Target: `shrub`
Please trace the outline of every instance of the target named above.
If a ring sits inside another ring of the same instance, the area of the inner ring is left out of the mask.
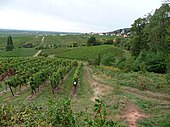
[[[166,73],[167,69],[166,56],[163,52],[152,52],[142,51],[139,55],[137,59],[138,65],[140,65],[143,61],[145,64],[146,70],[150,72],[161,73]],[[141,71],[141,68],[140,69]]]
[[[101,64],[107,66],[113,66],[115,62],[115,55],[113,53],[109,53],[104,55],[103,56],[101,59]]]

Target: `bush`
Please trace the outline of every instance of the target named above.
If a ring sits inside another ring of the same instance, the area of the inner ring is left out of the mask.
[[[152,52],[142,51],[139,55],[137,59],[138,64],[140,65],[142,61],[143,62],[144,62],[146,67],[145,69],[150,72],[161,73],[166,73],[167,69],[166,56],[163,52]]]
[[[103,56],[101,59],[101,64],[107,66],[113,66],[115,62],[115,55],[113,53],[109,53],[104,55]]]
[[[168,84],[170,85],[170,55],[168,58],[168,62],[167,67],[168,69],[166,77],[167,79]]]
[[[96,44],[96,38],[93,36],[89,38],[87,42],[87,46],[95,46]]]

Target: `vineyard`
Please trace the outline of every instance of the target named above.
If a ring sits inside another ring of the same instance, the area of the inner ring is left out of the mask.
[[[124,126],[116,122],[106,119],[105,104],[101,101],[97,99],[96,100],[95,110],[92,113],[90,109],[85,113],[81,113],[82,109],[90,107],[88,106],[93,104],[88,98],[89,98],[88,92],[90,91],[89,85],[82,85],[82,71],[83,63],[72,60],[61,59],[57,58],[48,58],[43,57],[21,58],[19,57],[15,58],[0,58],[0,84],[1,82],[0,93],[1,107],[0,113],[2,117],[0,119],[0,124],[3,126],[35,126],[33,127],[40,126],[73,126],[97,126],[101,125],[114,126]],[[79,98],[80,102],[76,102],[74,98]],[[42,99],[38,96],[49,96]],[[78,113],[74,112],[72,108],[74,108],[74,110],[78,110]],[[66,95],[63,99],[62,93]],[[97,118],[93,119],[93,114]],[[98,112],[102,109],[105,109],[101,112]],[[64,99],[65,97],[71,99]],[[82,103],[85,103],[83,107]],[[103,114],[105,116],[100,116]],[[78,96],[76,97],[76,93]],[[79,104],[79,108],[77,107]],[[43,116],[46,115],[46,117]]]
[[[86,47],[86,46],[71,48],[64,48],[50,49],[46,49],[42,50],[41,54],[39,54],[43,56],[46,55],[54,55],[59,58],[63,58],[70,59],[80,60],[87,61],[92,59],[97,58],[97,57],[99,53],[102,57],[105,54],[111,53],[115,54],[114,53],[120,54],[121,50],[118,48],[112,45],[111,46],[109,45],[99,45],[101,46]],[[129,55],[128,51],[127,53],[126,51],[126,55]]]
[[[3,58],[5,59],[1,59],[0,68],[0,80],[2,81],[4,80],[3,84],[9,88],[13,96],[15,96],[13,89],[15,89],[19,87],[21,91],[22,86],[25,86],[30,88],[32,95],[36,94],[37,90],[39,90],[40,86],[44,84],[45,83],[50,85],[52,93],[54,94],[56,89],[58,88],[60,84],[62,84],[64,78],[69,72],[73,68],[77,66],[76,72],[75,72],[77,75],[77,71],[80,71],[80,65],[82,64],[75,61],[59,59],[55,59],[49,58],[51,59],[41,58]],[[78,82],[78,78],[77,76],[73,79],[74,81],[76,77],[76,83]]]
[[[84,63],[73,60],[61,59],[62,58],[32,57],[27,57],[25,58],[17,57],[15,58],[0,58],[0,80],[1,85],[0,90],[0,98],[1,104],[0,113],[2,117],[0,119],[0,124],[4,126],[10,126],[14,127],[21,126],[45,126],[49,127],[54,126],[72,126],[70,127],[79,126],[92,126],[96,127],[101,126],[112,127],[123,127],[130,123],[126,122],[128,110],[127,107],[130,106],[137,115],[135,119],[143,119],[139,121],[138,125],[143,126],[154,126],[156,125],[166,127],[169,123],[169,96],[165,94],[159,94],[145,91],[141,91],[141,80],[134,80],[134,78],[142,78],[140,73],[124,73],[119,69],[105,66],[93,67],[92,68]],[[167,92],[169,88],[166,83],[164,75],[148,73],[144,81],[150,91]],[[148,113],[154,115],[149,117]],[[140,111],[136,106],[141,107]],[[146,78],[150,76],[150,80]],[[162,86],[162,90],[158,88]],[[116,78],[120,79],[122,80],[117,80]],[[96,99],[101,98],[102,100]]]

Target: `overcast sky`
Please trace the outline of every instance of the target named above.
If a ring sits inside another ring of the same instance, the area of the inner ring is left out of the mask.
[[[13,29],[36,30],[58,31],[73,32],[97,32],[112,31],[121,28],[130,27],[134,20],[140,17],[142,17],[146,14],[152,11],[161,6],[161,0],[0,0],[0,28]]]

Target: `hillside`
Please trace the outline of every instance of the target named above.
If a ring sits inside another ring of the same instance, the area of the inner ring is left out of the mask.
[[[119,53],[120,51],[120,49],[113,46],[106,45],[102,45],[100,46],[95,46],[89,47],[83,46],[83,47],[67,48],[63,48],[51,49],[47,49],[43,50],[41,54],[44,55],[42,54],[49,55],[55,55],[56,57],[63,58],[71,59],[82,60],[87,61],[91,59],[97,58],[100,53],[101,57],[105,54],[112,53]]]
[[[0,126],[5,127],[16,127],[20,126],[27,127],[170,127],[170,37],[170,8],[169,4],[164,4],[152,14],[145,17],[136,19],[132,25],[130,37],[101,35],[97,34],[59,35],[24,35],[19,35],[18,31],[11,36],[7,40],[6,31],[0,38]],[[123,34],[121,29],[113,32]],[[9,47],[8,52],[6,47]],[[123,30],[128,30],[128,28]]]

